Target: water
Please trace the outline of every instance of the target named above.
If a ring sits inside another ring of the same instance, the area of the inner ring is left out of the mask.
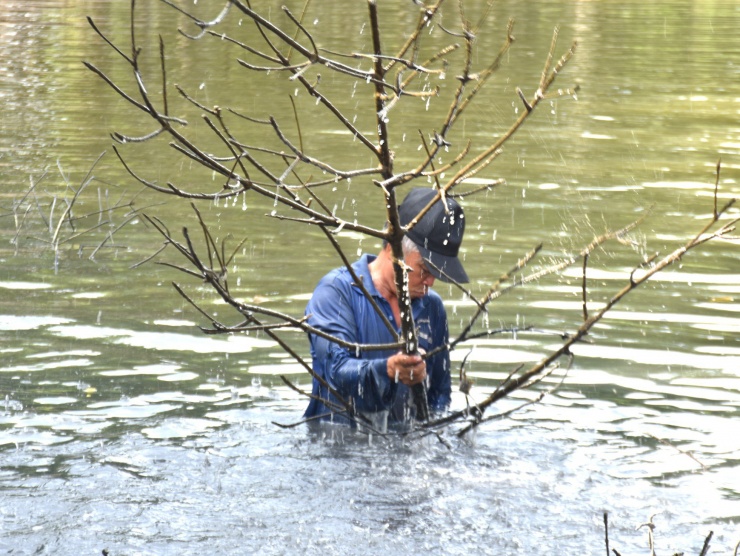
[[[306,387],[305,373],[263,336],[217,337],[200,334],[203,319],[170,288],[173,279],[224,322],[234,318],[205,289],[169,268],[151,264],[130,268],[157,250],[162,242],[139,217],[109,237],[127,217],[130,202],[177,229],[198,227],[190,208],[139,191],[112,154],[108,132],[136,130],[122,103],[79,62],[88,59],[119,79],[126,74],[87,26],[86,14],[125,45],[128,4],[124,2],[4,2],[0,8],[2,127],[0,138],[0,354],[0,551],[23,554],[205,554],[534,553],[603,554],[603,511],[609,511],[611,545],[623,554],[647,553],[647,531],[635,527],[654,516],[657,553],[699,553],[707,533],[714,531],[710,554],[730,554],[740,539],[737,413],[740,402],[737,244],[708,244],[636,291],[577,347],[572,367],[496,406],[494,412],[505,413],[552,389],[541,402],[484,425],[471,438],[415,441],[353,435],[340,429],[278,428],[298,421],[306,401],[279,380],[282,373]],[[581,84],[578,97],[543,105],[495,165],[491,177],[506,177],[507,185],[466,206],[465,264],[477,295],[535,244],[546,242],[535,268],[580,247],[606,228],[624,226],[654,204],[649,220],[633,236],[636,248],[611,244],[592,258],[589,274],[591,313],[621,288],[643,253],[670,252],[697,232],[711,214],[715,163],[722,156],[721,202],[738,195],[738,9],[732,2],[671,2],[495,4],[493,32],[480,38],[494,52],[508,17],[515,16],[517,41],[491,91],[463,124],[475,141],[487,142],[521,109],[514,88],[530,91],[537,79],[554,24],[560,24],[560,51],[577,38],[579,51],[558,85]],[[316,280],[339,262],[317,233],[263,217],[276,207],[254,198],[200,206],[205,217],[233,248],[247,237],[231,269],[231,286],[239,297],[299,316]],[[468,361],[474,399],[480,400],[517,365],[535,361],[559,345],[556,333],[575,330],[581,319],[581,267],[513,292],[493,304],[488,326],[533,325],[536,331],[478,341]],[[253,110],[269,97],[269,111],[284,114],[291,104],[276,80],[258,86],[205,61],[218,59],[210,46],[199,50],[172,33],[170,10],[140,1],[138,19],[169,40],[172,78],[210,105],[229,95]],[[198,172],[158,149],[130,150],[137,169],[153,179],[196,185]],[[301,112],[305,140],[317,137],[316,152],[344,169],[357,164],[323,117]],[[349,219],[381,219],[360,178],[326,195]],[[328,48],[342,47],[340,28],[357,28],[357,49],[368,39],[362,14],[315,6],[318,29],[331,29]],[[62,226],[57,253],[50,245],[63,205],[106,149],[78,204],[79,230],[102,226],[82,237]],[[438,285],[458,330],[473,308],[454,290]],[[339,238],[351,253],[377,250],[377,243],[345,232]],[[23,218],[13,203],[35,181],[38,205]],[[393,126],[407,117],[417,125],[433,125],[422,101],[414,112],[388,115]],[[401,163],[417,154],[410,133],[397,149]],[[383,13],[387,26],[409,24],[400,14]],[[157,49],[156,36],[140,34],[140,45]],[[358,103],[367,91],[359,87],[347,102]],[[452,353],[456,370],[467,350]],[[471,20],[482,7],[470,3]],[[206,133],[195,117],[191,127]],[[210,67],[206,75],[190,68]]]

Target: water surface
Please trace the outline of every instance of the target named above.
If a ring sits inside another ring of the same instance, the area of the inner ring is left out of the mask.
[[[217,337],[202,335],[203,320],[169,285],[175,279],[209,310],[231,318],[204,288],[170,269],[151,264],[130,268],[156,251],[162,240],[136,218],[96,249],[127,217],[129,203],[163,219],[173,229],[198,226],[188,206],[139,191],[112,154],[109,132],[139,130],[122,102],[80,63],[89,60],[122,80],[126,71],[87,26],[88,14],[122,46],[127,39],[128,2],[33,1],[0,6],[2,129],[0,136],[0,461],[0,547],[9,553],[80,554],[110,549],[111,554],[271,554],[462,553],[529,554],[534,552],[603,553],[603,511],[609,511],[611,544],[623,554],[647,552],[646,521],[654,514],[659,553],[699,553],[705,536],[714,530],[711,554],[730,554],[740,539],[738,408],[740,404],[740,269],[736,244],[717,242],[693,253],[632,294],[574,350],[575,360],[564,381],[540,403],[483,426],[468,442],[356,437],[338,428],[311,435],[302,427],[284,430],[273,424],[298,422],[306,401],[279,380],[280,373],[305,386],[309,380],[275,344],[261,336]],[[560,26],[560,53],[575,39],[579,50],[558,85],[580,85],[578,96],[545,103],[506,150],[488,176],[505,178],[508,185],[466,204],[465,263],[478,295],[530,248],[544,241],[543,255],[533,269],[575,250],[606,229],[623,226],[652,209],[650,217],[633,236],[635,247],[611,244],[592,258],[589,273],[591,312],[623,287],[643,253],[668,253],[692,237],[712,215],[716,161],[722,157],[719,202],[738,196],[740,13],[733,2],[662,2],[496,3],[490,33],[481,33],[481,59],[498,47],[508,17],[516,17],[516,42],[488,96],[466,116],[465,132],[485,143],[522,110],[514,89],[534,90],[555,24]],[[200,207],[218,234],[248,238],[233,265],[231,286],[240,297],[300,316],[316,280],[339,262],[317,232],[266,218],[272,203],[243,198]],[[581,268],[574,268],[505,296],[492,306],[488,325],[533,325],[538,331],[478,341],[468,359],[474,399],[481,399],[518,364],[533,362],[558,346],[557,333],[576,329],[581,318]],[[290,103],[278,80],[255,84],[219,54],[218,42],[190,44],[172,29],[187,22],[159,3],[139,2],[140,45],[156,52],[158,31],[167,38],[171,77],[206,103],[233,102],[250,111],[283,113]],[[345,13],[317,4],[311,22],[331,48],[340,48],[345,29],[358,49],[369,41],[362,11]],[[101,228],[79,237],[65,227],[56,253],[50,245],[67,186],[77,188],[104,150],[79,205],[80,214],[105,209],[84,223]],[[316,153],[348,167],[367,163],[317,116],[305,110],[300,122]],[[160,148],[126,151],[149,178],[198,185],[198,173]],[[369,184],[353,183],[351,189],[325,193],[346,216],[382,220]],[[453,330],[462,328],[472,304],[443,284],[437,286],[446,301]],[[348,233],[339,237],[350,254],[376,251],[378,244]],[[434,110],[420,105],[397,118],[431,126]],[[25,217],[14,202],[35,182],[38,203]],[[400,36],[409,20],[387,6],[383,22]],[[495,409],[505,413],[538,394],[523,391]],[[398,139],[399,164],[412,159],[416,145]],[[350,111],[368,93],[344,100]],[[563,375],[555,375],[540,387],[555,388]],[[482,2],[470,2],[470,13],[480,13]],[[462,349],[452,355],[457,365],[468,352]],[[306,354],[308,346],[295,334],[295,344]],[[200,2],[205,14],[221,8]]]

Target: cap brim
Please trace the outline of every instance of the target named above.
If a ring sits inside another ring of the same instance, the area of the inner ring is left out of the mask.
[[[459,283],[469,283],[469,278],[461,263],[457,257],[446,256],[430,251],[422,246],[418,246],[423,259],[428,263],[427,266],[430,272],[435,278],[448,283],[456,282]]]

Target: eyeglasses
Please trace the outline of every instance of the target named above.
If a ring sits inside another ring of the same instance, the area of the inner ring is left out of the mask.
[[[425,281],[427,277],[432,276],[431,272],[428,269],[423,263],[420,263],[418,268],[419,276],[420,281]],[[409,272],[417,272],[417,269],[413,268],[409,268]]]

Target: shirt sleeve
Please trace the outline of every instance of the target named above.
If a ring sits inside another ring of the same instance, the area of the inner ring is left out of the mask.
[[[429,377],[428,400],[431,411],[444,411],[449,407],[451,399],[451,367],[449,349],[444,349],[427,360],[427,370]],[[432,322],[433,346],[447,346],[449,339],[448,323],[445,308],[440,298],[436,298],[430,314]]]
[[[356,353],[325,338],[309,334],[314,364],[314,370],[322,376],[330,386],[346,399],[353,398],[356,410],[372,412],[388,409],[394,396],[395,384],[391,382],[386,372],[387,362],[386,357],[379,357],[377,352]],[[309,324],[331,335],[351,343],[362,344],[362,339],[359,330],[358,316],[353,308],[351,285],[336,279],[319,282],[306,311]]]

